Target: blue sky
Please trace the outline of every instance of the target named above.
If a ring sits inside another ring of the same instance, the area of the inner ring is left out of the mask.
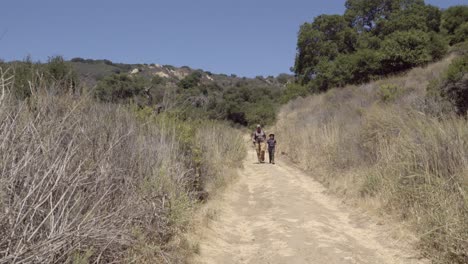
[[[2,14],[0,18],[0,58],[8,61],[22,59],[29,55],[35,60],[46,61],[48,56],[61,55],[68,59],[75,57],[111,60],[115,62],[171,64],[177,66],[185,65],[218,73],[235,74],[240,76],[275,75],[284,72],[288,73],[294,62],[297,32],[301,24],[310,21],[319,14],[343,14],[345,0],[312,1],[302,0],[279,1],[275,0],[183,0],[162,1],[156,0],[82,0],[78,1],[62,0],[3,0],[2,5]],[[425,2],[444,8],[458,4],[467,4],[467,0],[432,0]]]

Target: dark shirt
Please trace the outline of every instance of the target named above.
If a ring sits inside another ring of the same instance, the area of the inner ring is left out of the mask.
[[[267,140],[268,148],[268,149],[273,150],[275,149],[276,144],[276,140],[274,139],[269,139]]]

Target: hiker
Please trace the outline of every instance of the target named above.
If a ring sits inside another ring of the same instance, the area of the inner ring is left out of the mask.
[[[261,127],[261,125],[257,125],[257,129],[253,132],[252,137],[253,143],[255,146],[257,152],[258,162],[260,163],[264,163],[265,161],[266,141],[266,134]]]
[[[275,139],[274,134],[270,134],[269,137],[269,139],[267,141],[269,157],[269,163],[274,164],[275,164],[274,158],[275,154],[275,149],[276,143],[277,143]]]

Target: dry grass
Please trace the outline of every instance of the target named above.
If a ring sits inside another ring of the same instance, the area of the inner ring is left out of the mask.
[[[178,263],[183,261],[188,249],[179,235],[190,225],[192,211],[196,209],[197,193],[204,186],[223,178],[223,160],[218,158],[221,154],[232,160],[242,159],[245,150],[224,142],[228,137],[234,142],[241,139],[240,133],[223,124],[207,123],[191,129],[196,140],[185,140],[180,129],[188,126],[174,119],[153,117],[137,118],[138,114],[122,106],[97,103],[87,96],[78,97],[64,94],[51,94],[50,90],[31,84],[33,95],[26,101],[16,101],[9,96],[10,80],[0,79],[0,263],[79,263],[102,262],[159,263]],[[203,155],[197,154],[197,149],[203,150]]]
[[[427,85],[431,79],[437,78],[454,57],[449,58],[424,68],[415,69],[403,76],[398,76],[364,85],[331,90],[324,94],[296,100],[283,107],[275,129],[282,152],[304,169],[313,171],[324,184],[334,191],[358,201],[365,200],[375,200],[369,204],[379,205],[380,213],[396,216],[410,225],[417,234],[423,252],[437,263],[468,263],[468,120],[446,114],[442,111],[442,107],[425,99]]]

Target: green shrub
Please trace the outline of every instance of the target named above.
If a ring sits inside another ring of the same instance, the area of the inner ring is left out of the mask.
[[[54,83],[66,89],[66,90],[71,89],[74,91],[78,85],[79,79],[78,81],[78,76],[69,62],[67,62],[60,56],[50,57],[47,64],[45,64],[45,71],[49,80],[49,82]]]
[[[459,26],[455,31],[453,36],[451,37],[450,42],[452,45],[458,43],[466,41],[468,41],[468,22],[465,22],[465,23]]]
[[[443,97],[450,101],[456,108],[457,112],[462,115],[466,115],[468,110],[468,54],[454,60],[445,73],[440,83],[439,87],[442,98]]]
[[[262,99],[254,103],[246,105],[245,113],[245,117],[248,126],[252,126],[254,124],[273,124],[276,119],[276,115],[277,107],[273,101],[268,99]]]
[[[32,91],[39,88],[38,84],[47,84],[40,87],[46,89],[53,93],[58,93],[75,92],[79,84],[79,80],[78,76],[69,62],[67,62],[60,56],[58,56],[49,58],[48,62],[43,64],[39,62],[33,62],[29,56],[23,62],[3,63],[1,67],[6,73],[5,77],[13,77],[12,94],[18,99],[25,99],[31,96]]]
[[[296,83],[291,83],[286,86],[286,88],[281,95],[281,99],[280,102],[284,104],[285,103],[289,102],[289,101],[298,97],[304,97],[309,94],[309,90],[307,86]]]
[[[464,6],[460,5],[461,6],[453,6],[444,11],[442,15],[442,23],[441,27],[450,35],[454,34],[458,27],[467,22],[468,22],[468,6]]]
[[[136,76],[131,76],[127,74],[115,74],[110,76],[109,76],[98,82],[95,92],[95,97],[100,100],[106,102],[127,102],[131,99],[143,92],[147,82],[144,78]]]
[[[292,79],[292,76],[284,73],[280,74],[276,77],[276,78],[279,83],[285,85],[289,82],[288,81]]]
[[[335,86],[341,87],[347,84],[356,84],[366,82],[372,80],[377,75],[383,72],[381,60],[383,56],[381,52],[367,49],[363,49],[351,54],[339,54],[336,59],[332,61],[324,60],[317,67],[317,74],[313,82],[321,92]]]
[[[22,62],[16,63],[13,64],[11,73],[14,75],[14,82],[12,87],[14,96],[19,99],[23,99],[27,98],[31,95],[31,91],[30,82],[33,80],[38,80],[40,71],[40,65],[32,62],[30,58],[26,58],[26,60]],[[3,69],[6,70],[6,68]]]
[[[402,93],[402,89],[398,86],[394,84],[384,84],[379,86],[379,93],[380,99],[384,102],[388,102],[393,101],[399,97]]]
[[[187,89],[195,87],[199,85],[202,77],[202,73],[199,71],[195,71],[180,81],[179,81],[178,85],[180,88]]]
[[[447,54],[449,46],[446,40],[442,35],[432,32],[429,34],[430,40],[429,38],[428,49],[430,54],[432,58],[430,59],[433,61],[439,60],[441,59]]]

